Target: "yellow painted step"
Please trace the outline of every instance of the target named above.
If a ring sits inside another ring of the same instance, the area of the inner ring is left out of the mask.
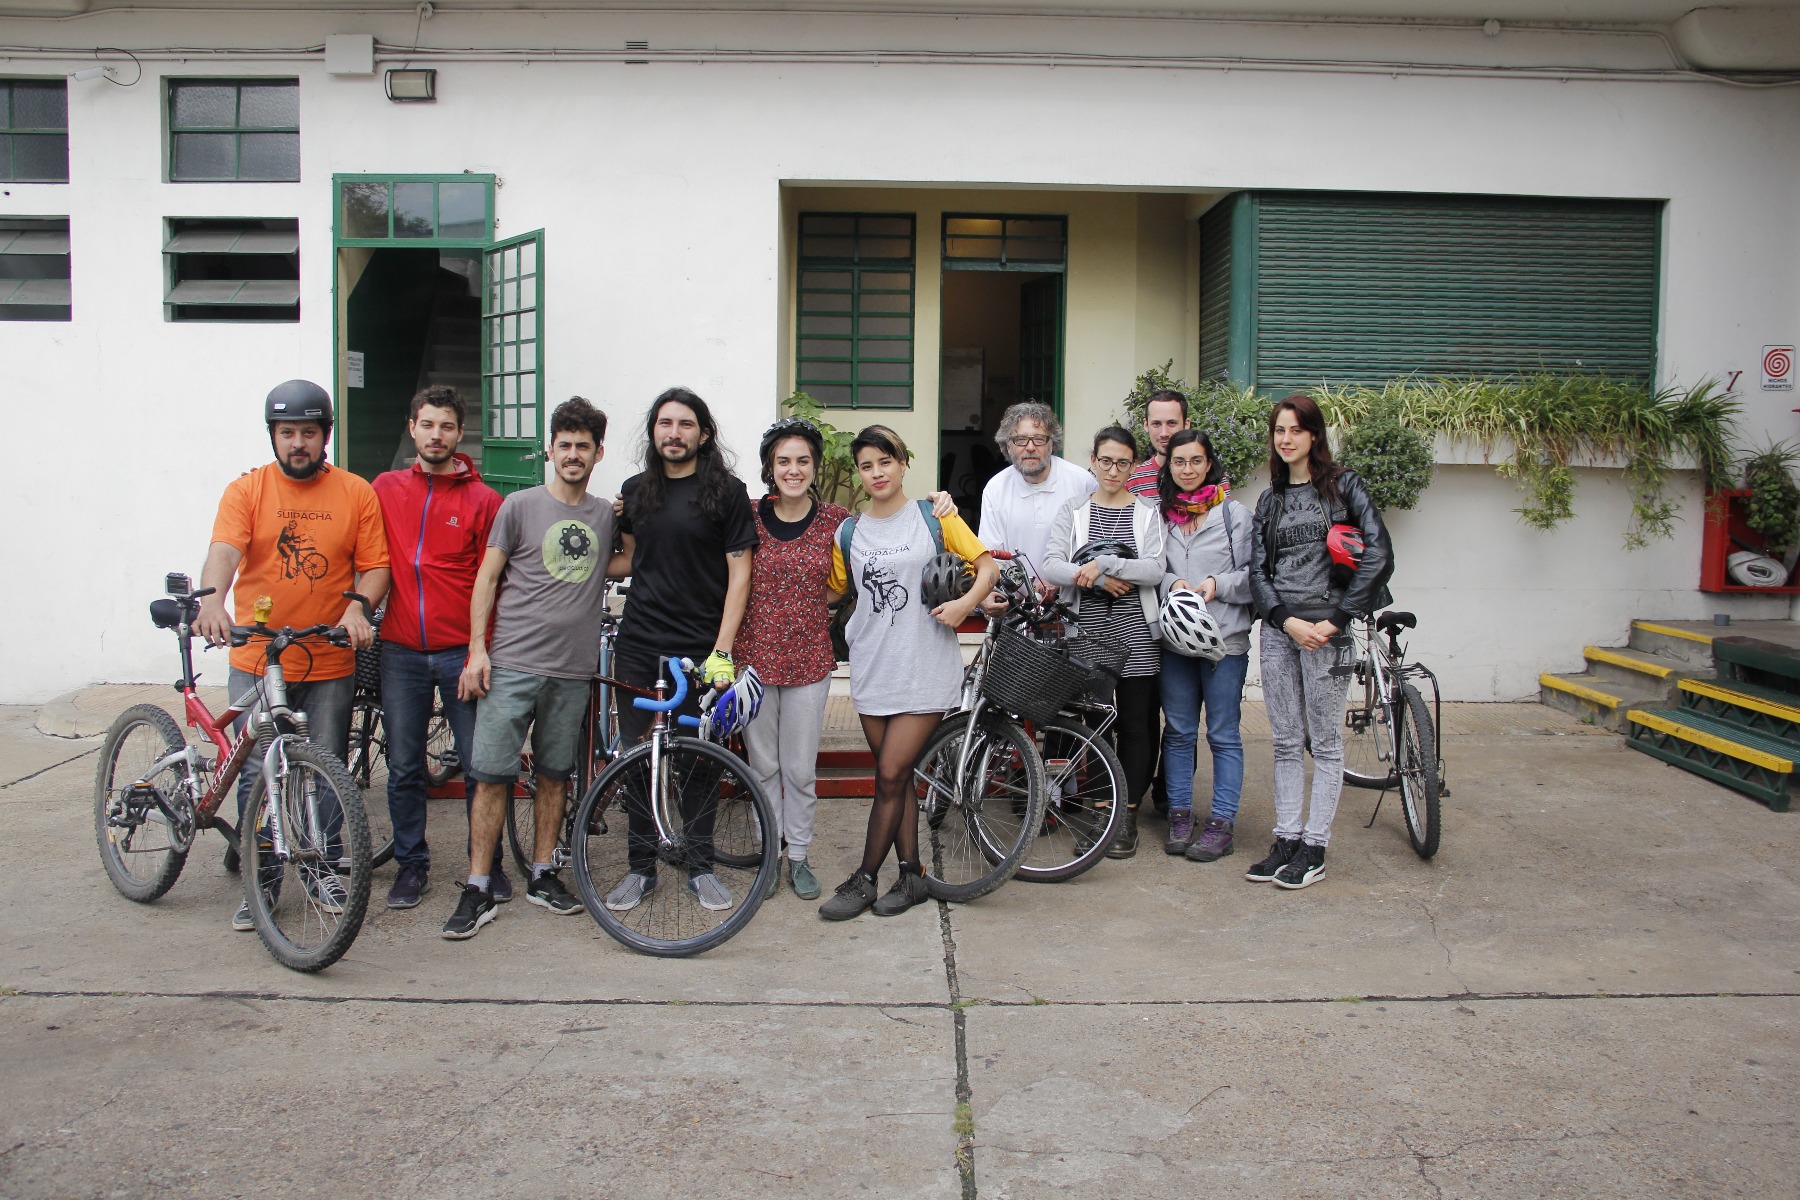
[[[1555,691],[1562,692],[1582,700],[1610,710],[1616,710],[1621,702],[1621,698],[1556,675],[1545,673],[1540,675],[1540,686]]]
[[[1783,720],[1800,724],[1800,708],[1795,707],[1743,693],[1721,685],[1701,680],[1682,680],[1679,686],[1680,690],[1779,718]]]
[[[1622,651],[1587,645],[1582,653],[1589,662],[1602,662],[1626,670],[1642,674],[1659,681],[1666,681],[1675,674],[1675,668],[1649,662]]]
[[[1792,760],[1763,752],[1655,713],[1635,709],[1627,712],[1627,721],[1677,737],[1715,752],[1781,774],[1792,774],[1794,767]]]
[[[1697,643],[1709,646],[1713,643],[1713,635],[1699,632],[1661,623],[1635,619],[1632,623],[1634,628],[1641,629],[1646,632]]]

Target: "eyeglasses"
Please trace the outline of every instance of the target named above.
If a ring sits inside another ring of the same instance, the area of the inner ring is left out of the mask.
[[[1189,458],[1172,459],[1170,463],[1171,469],[1191,470],[1204,472],[1210,469],[1210,463],[1204,456],[1203,457]]]
[[[1051,438],[1047,435],[1019,435],[1009,438],[1010,444],[1016,448],[1041,448],[1049,445]]]
[[[1098,456],[1093,460],[1098,469],[1104,472],[1112,472],[1131,468],[1134,464],[1132,460],[1123,460],[1102,456]]]

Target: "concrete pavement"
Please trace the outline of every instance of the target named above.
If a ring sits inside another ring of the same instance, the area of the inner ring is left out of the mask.
[[[10,919],[0,937],[0,1196],[201,1195],[966,1197],[1793,1196],[1792,1140],[1800,1114],[1800,823],[1626,749],[1622,740],[1535,704],[1446,707],[1451,784],[1443,852],[1428,864],[1412,855],[1391,797],[1370,829],[1371,794],[1346,792],[1323,883],[1294,894],[1241,879],[1268,843],[1270,756],[1260,711],[1247,713],[1249,773],[1238,854],[1212,865],[1164,857],[1155,820],[1140,856],[1055,887],[1014,882],[981,902],[831,926],[786,891],[724,948],[692,961],[649,960],[620,948],[583,917],[557,918],[517,901],[471,943],[441,941],[455,872],[443,869],[419,910],[374,910],[347,959],[318,977],[291,974],[225,922],[240,893],[208,833],[169,896],[149,907],[125,902],[105,880],[92,840],[91,794],[96,742],[43,736],[35,709],[0,709],[0,895]],[[826,800],[812,858],[828,888],[855,865],[867,804]],[[440,843],[461,844],[461,805],[441,801],[431,815]],[[92,694],[84,703],[96,718],[126,698]]]

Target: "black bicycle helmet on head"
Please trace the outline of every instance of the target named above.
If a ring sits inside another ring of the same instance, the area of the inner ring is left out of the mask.
[[[763,433],[759,449],[759,459],[766,465],[774,448],[781,440],[796,436],[805,439],[812,449],[816,465],[823,455],[823,438],[821,432],[812,422],[796,417],[788,417],[776,421]]]
[[[293,379],[279,384],[269,392],[265,400],[265,423],[270,426],[282,421],[295,422],[314,421],[329,432],[333,422],[332,407],[329,394],[320,386],[307,380]]]
[[[1070,561],[1076,566],[1084,565],[1106,555],[1127,559],[1135,559],[1135,551],[1130,545],[1118,540],[1098,540],[1087,543],[1075,551]],[[1092,598],[1111,602],[1115,597],[1097,584],[1083,590]]]
[[[928,609],[935,609],[940,605],[966,596],[974,584],[974,573],[967,563],[957,555],[946,551],[935,555],[923,568],[920,595],[922,604]]]

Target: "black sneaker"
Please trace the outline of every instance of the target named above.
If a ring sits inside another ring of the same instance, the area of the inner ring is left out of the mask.
[[[1303,844],[1286,865],[1277,872],[1272,881],[1278,887],[1293,890],[1304,888],[1322,878],[1325,870],[1325,847]]]
[[[442,938],[453,940],[465,940],[473,937],[481,927],[497,918],[497,908],[491,894],[469,885],[464,885],[459,903],[453,915],[442,928]]]
[[[821,917],[828,920],[845,920],[858,916],[875,904],[877,897],[877,886],[874,878],[859,869],[837,888],[835,896],[820,906],[819,911]]]
[[[387,895],[386,906],[390,909],[407,909],[417,906],[425,893],[431,890],[426,867],[415,864],[403,864],[398,871],[396,878]]]
[[[1274,879],[1277,873],[1293,859],[1302,844],[1299,839],[1288,839],[1277,837],[1266,857],[1246,870],[1245,879],[1254,882],[1268,882]]]
[[[923,874],[909,865],[902,865],[899,876],[887,893],[874,902],[871,910],[875,916],[886,917],[898,915],[929,899],[929,894]]]
[[[568,915],[584,911],[581,901],[568,891],[562,883],[556,870],[548,870],[529,883],[525,896],[530,903],[543,907],[557,915]]]
[[[490,880],[491,893],[496,904],[503,904],[512,900],[514,895],[514,886],[502,867],[496,866],[491,873]]]

